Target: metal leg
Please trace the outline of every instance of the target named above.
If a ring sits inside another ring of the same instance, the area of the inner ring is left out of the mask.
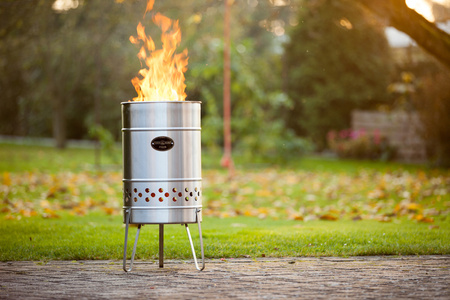
[[[130,267],[128,270],[126,267],[127,248],[128,232],[129,224],[131,213],[128,209],[126,212],[125,210],[126,218],[125,238],[124,247],[123,267],[124,272],[130,272],[132,269],[134,259],[139,236],[140,230],[142,224],[139,224],[138,227],[135,239],[134,244],[132,255],[131,258]]]
[[[202,271],[205,267],[205,261],[203,243],[202,237],[201,224],[198,215],[198,214],[200,211],[201,210],[197,210],[197,220],[199,231],[200,244],[201,248],[202,263],[202,267],[200,268],[198,265],[194,247],[191,236],[188,226],[188,224],[185,224],[185,228],[188,236],[192,251],[195,265],[197,269],[197,270]]]
[[[159,224],[159,267],[162,268],[163,268],[164,264],[164,224]]]

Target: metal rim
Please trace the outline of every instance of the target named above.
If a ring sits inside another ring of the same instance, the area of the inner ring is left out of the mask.
[[[135,101],[121,102],[122,105],[129,104],[139,104],[156,103],[192,103],[197,103],[201,104],[203,102],[199,101],[189,100],[185,100],[183,101]]]

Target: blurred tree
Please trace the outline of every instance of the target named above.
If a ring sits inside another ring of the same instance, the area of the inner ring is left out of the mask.
[[[128,83],[139,63],[132,63],[135,50],[128,42],[128,37],[134,26],[136,3],[120,4],[111,1],[89,1],[67,10],[57,10],[54,6],[55,1],[32,1],[18,0],[16,1],[3,1],[0,6],[2,19],[0,49],[1,53],[0,66],[4,71],[0,77],[0,83],[6,97],[1,97],[2,105],[8,108],[3,112],[7,117],[2,120],[0,129],[2,133],[37,136],[48,136],[52,130],[58,148],[65,147],[66,138],[83,138],[88,136],[88,128],[95,123],[107,123],[108,127],[118,132],[120,127],[120,115],[119,102],[129,100],[133,87]],[[126,22],[132,23],[127,29]]]
[[[420,116],[423,125],[420,132],[427,143],[427,151],[429,156],[436,166],[443,167],[450,167],[450,102],[450,90],[448,87],[450,80],[450,71],[442,68],[441,72],[435,72],[424,75],[418,82],[418,91],[413,96],[413,102]]]
[[[304,1],[298,15],[298,24],[289,34],[290,40],[285,46],[284,64],[285,68],[285,89],[294,103],[294,107],[286,112],[289,127],[294,129],[298,135],[311,137],[320,149],[324,149],[326,135],[329,130],[349,128],[351,119],[351,111],[356,108],[365,109],[386,101],[386,87],[388,83],[390,59],[388,46],[382,27],[378,24],[359,7],[354,5],[352,1],[346,0],[319,0],[317,1]]]
[[[2,95],[0,98],[1,103],[0,116],[0,133],[12,135],[22,135],[27,133],[27,127],[24,121],[26,112],[20,110],[20,105],[24,100],[23,95],[23,91],[27,88],[26,81],[18,67],[23,60],[22,52],[17,50],[25,47],[28,41],[25,35],[26,29],[30,27],[33,14],[33,7],[30,5],[21,6],[19,1],[10,0],[0,2],[0,88]]]
[[[139,50],[129,42],[129,36],[135,34],[137,24],[142,18],[145,8],[145,0],[65,1],[74,4],[66,9],[55,9],[53,0],[13,0],[0,2],[0,8],[7,7],[3,10],[0,46],[1,88],[5,95],[0,101],[8,105],[8,119],[0,119],[1,133],[41,136],[56,136],[59,141],[58,146],[63,147],[66,138],[78,139],[89,138],[88,129],[98,124],[112,132],[117,140],[120,135],[120,102],[129,100],[136,94],[130,82],[140,68],[140,62],[136,56]],[[291,104],[281,90],[280,42],[291,11],[289,6],[277,4],[273,1],[237,0],[232,4],[231,23],[231,89],[233,142],[236,149],[242,153],[286,157],[284,150],[296,154],[301,141],[292,138],[292,132],[285,130],[284,120],[280,116],[282,108]],[[179,19],[182,35],[182,44],[179,50],[188,49],[190,58],[186,78],[188,99],[203,101],[203,143],[211,148],[215,148],[222,143],[223,21],[223,2],[212,0],[189,0],[183,1],[168,0],[155,2],[154,12],[160,12],[173,19]],[[147,33],[159,44],[160,29],[152,23],[149,14],[143,22]],[[8,124],[21,123],[22,132]]]
[[[407,7],[405,0],[380,0],[376,1],[368,0],[358,0],[356,1],[369,9],[381,18],[388,21],[389,25],[405,33],[415,40],[419,45],[449,68],[450,68],[450,35],[436,26],[436,24],[430,22],[417,12]]]

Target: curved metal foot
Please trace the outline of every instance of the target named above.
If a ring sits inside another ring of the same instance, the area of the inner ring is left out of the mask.
[[[199,219],[198,214],[200,211],[201,210],[197,210],[197,221],[199,232],[200,243],[201,249],[202,262],[202,266],[201,269],[198,265],[197,258],[196,256],[194,247],[191,236],[188,226],[188,224],[185,224],[185,228],[188,236],[192,251],[195,265],[197,269],[197,270],[201,271],[205,269],[205,261],[204,252],[203,241],[202,237],[201,224]]]
[[[127,250],[128,230],[129,226],[129,222],[131,214],[132,213],[128,210],[124,213],[126,213],[126,221],[125,236],[124,247],[123,266],[123,270],[126,272],[130,272],[132,269],[134,259],[136,251],[137,244],[141,227],[142,224],[139,224],[138,227],[135,239],[134,244],[133,250],[130,263],[130,267],[131,268],[127,269],[126,264]]]

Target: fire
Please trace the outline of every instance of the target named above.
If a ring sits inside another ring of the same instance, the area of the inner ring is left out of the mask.
[[[174,21],[158,12],[152,16],[153,23],[160,27],[162,32],[161,37],[162,45],[162,49],[156,49],[153,39],[145,34],[145,28],[140,21],[137,27],[137,36],[130,36],[130,42],[138,45],[142,45],[137,55],[141,62],[145,64],[147,68],[142,68],[139,72],[139,76],[135,77],[131,81],[139,96],[133,98],[133,101],[184,101],[186,97],[185,88],[186,87],[184,73],[187,69],[188,59],[188,53],[186,48],[182,53],[175,54],[176,50],[181,41],[181,31],[179,27],[178,20]],[[154,0],[148,0],[146,9],[144,16],[153,9]]]

